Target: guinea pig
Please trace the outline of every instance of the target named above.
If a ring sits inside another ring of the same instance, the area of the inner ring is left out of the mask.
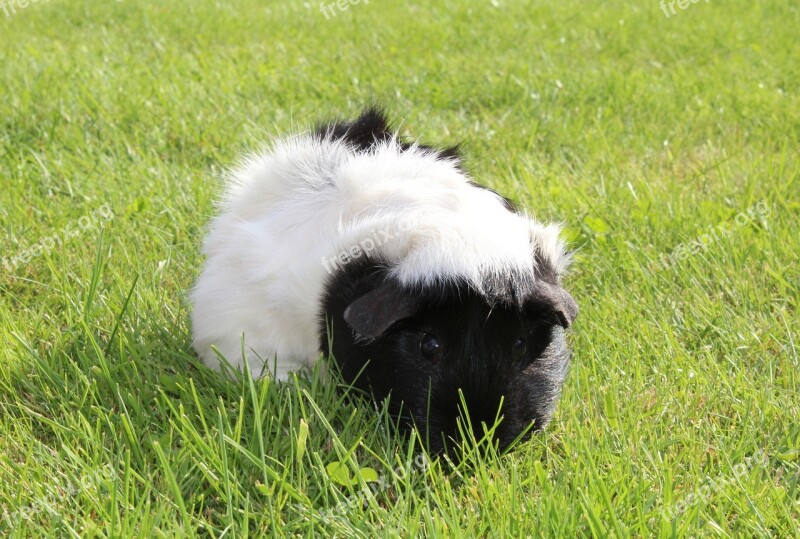
[[[544,427],[553,415],[571,358],[564,334],[578,315],[578,305],[560,283],[571,259],[555,225],[536,222],[495,191],[475,184],[463,168],[456,148],[438,149],[402,140],[388,125],[384,112],[370,107],[352,122],[329,122],[310,132],[276,141],[268,152],[249,158],[229,176],[219,215],[214,219],[204,245],[206,263],[191,294],[194,348],[206,365],[219,368],[220,360],[212,345],[235,368],[249,367],[255,377],[270,373],[278,380],[325,357],[333,359],[346,383],[369,392],[379,403],[388,398],[388,409],[401,426],[418,429],[433,453],[460,441],[459,419],[466,411],[477,439],[483,438],[482,423],[491,426],[500,418],[494,441],[503,449],[514,440]]]

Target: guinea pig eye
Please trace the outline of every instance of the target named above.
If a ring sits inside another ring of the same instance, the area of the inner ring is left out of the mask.
[[[519,337],[514,343],[512,347],[512,352],[515,357],[519,358],[523,357],[526,353],[527,349],[527,341],[525,337]]]
[[[425,357],[431,360],[438,360],[444,350],[440,341],[435,335],[425,333],[420,340],[420,350]]]

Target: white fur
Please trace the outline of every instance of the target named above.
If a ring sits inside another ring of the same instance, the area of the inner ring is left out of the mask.
[[[252,158],[231,175],[219,216],[213,220],[204,248],[208,261],[192,293],[194,347],[207,366],[219,367],[213,344],[234,367],[244,368],[243,349],[254,376],[262,375],[266,366],[279,379],[319,359],[319,317],[325,282],[334,267],[342,267],[347,261],[331,262],[343,253],[364,256],[365,250],[390,262],[392,274],[405,284],[426,284],[438,279],[464,278],[480,291],[488,275],[531,274],[535,265],[534,246],[560,275],[568,263],[557,225],[543,226],[530,218],[507,211],[496,194],[469,184],[469,178],[450,161],[440,159],[429,151],[416,147],[404,152],[396,141],[385,142],[368,153],[360,153],[343,143],[303,135],[276,143],[270,152]]]

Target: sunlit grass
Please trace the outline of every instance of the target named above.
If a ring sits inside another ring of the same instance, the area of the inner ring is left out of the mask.
[[[655,536],[798,537],[800,422],[798,331],[800,195],[797,6],[792,2],[701,2],[667,18],[657,3],[509,2],[361,2],[327,19],[314,2],[67,2],[52,0],[0,15],[0,365],[0,536],[326,536]],[[320,372],[304,373],[290,383],[222,377],[199,366],[190,347],[187,293],[201,266],[200,241],[220,190],[219,176],[242,152],[258,148],[272,136],[308,127],[317,118],[352,113],[375,99],[385,102],[403,132],[427,143],[463,143],[468,171],[542,220],[560,220],[577,253],[569,285],[582,310],[570,337],[575,359],[551,428],[504,456],[468,448],[462,464],[428,460],[415,436],[398,435],[381,407],[321,382]],[[721,227],[731,232],[703,243],[703,236]]]

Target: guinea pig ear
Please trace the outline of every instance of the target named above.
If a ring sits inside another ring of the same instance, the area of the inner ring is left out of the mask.
[[[419,302],[410,296],[408,292],[391,285],[383,285],[365,294],[352,302],[344,311],[344,319],[349,326],[359,334],[368,338],[380,337],[391,325],[398,321],[409,317],[416,313],[419,307]]]
[[[578,306],[574,299],[567,291],[560,287],[546,282],[539,283],[538,294],[538,299],[547,305],[548,309],[552,310],[558,319],[561,326],[566,329],[571,326],[578,314],[579,310]]]

